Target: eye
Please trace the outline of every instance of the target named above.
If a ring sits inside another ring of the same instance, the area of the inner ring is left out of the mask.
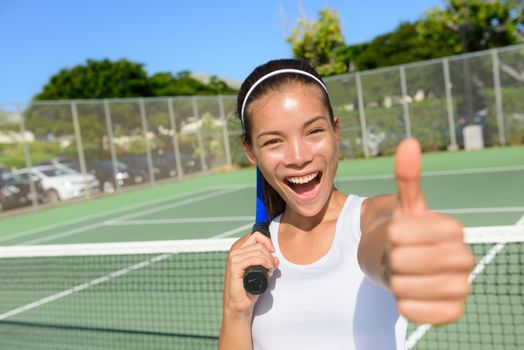
[[[272,146],[276,145],[280,143],[280,140],[276,138],[272,138],[272,139],[267,140],[263,142],[262,147],[268,146]]]
[[[318,134],[323,132],[325,130],[322,128],[319,127],[311,129],[308,133],[308,135],[313,135]]]

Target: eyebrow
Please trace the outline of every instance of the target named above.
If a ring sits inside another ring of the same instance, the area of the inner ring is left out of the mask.
[[[316,116],[307,121],[303,124],[303,128],[305,128],[309,126],[319,120],[326,120],[325,116],[319,115],[317,116]],[[280,131],[277,130],[273,131],[267,131],[263,132],[256,137],[257,140],[264,136],[271,135],[282,135],[284,134]]]

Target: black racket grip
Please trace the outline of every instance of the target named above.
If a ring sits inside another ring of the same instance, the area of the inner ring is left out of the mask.
[[[243,282],[244,288],[247,292],[251,294],[256,295],[264,293],[268,286],[269,279],[267,270],[261,266],[251,266],[246,269],[243,278]],[[264,222],[256,222],[252,229],[252,233],[259,232],[263,234],[268,237],[270,237],[268,223]]]

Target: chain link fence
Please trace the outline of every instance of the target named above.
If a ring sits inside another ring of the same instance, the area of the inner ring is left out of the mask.
[[[511,47],[405,65],[343,75],[326,79],[335,112],[341,119],[343,128],[342,149],[345,157],[364,157],[393,154],[398,141],[408,136],[418,137],[425,151],[467,149],[524,144],[524,45]]]
[[[19,205],[32,203],[35,207],[50,200],[47,195],[56,186],[82,187],[73,194],[78,197],[89,197],[96,193],[111,193],[131,185],[153,183],[167,179],[181,179],[193,173],[204,173],[235,164],[247,164],[240,142],[241,126],[235,114],[236,96],[196,96],[190,97],[140,98],[100,100],[50,101],[33,101],[29,103],[0,103],[0,168],[2,176],[1,210],[18,204],[7,202],[6,197],[23,196],[8,192],[14,185],[4,184],[12,175],[25,176],[17,186],[28,187]],[[399,141],[409,135],[418,138],[425,152],[516,145],[524,144],[524,44],[505,48],[362,72],[351,73],[325,79],[335,113],[341,120],[341,158],[373,157],[393,154]],[[38,172],[16,172],[20,168],[43,169],[47,164],[77,170],[77,178],[65,177],[53,185]],[[88,184],[95,177],[98,189]]]

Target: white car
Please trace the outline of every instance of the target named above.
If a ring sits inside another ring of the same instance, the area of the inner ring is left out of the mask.
[[[15,171],[16,174],[26,174],[38,178],[41,182],[41,184],[47,195],[50,202],[56,202],[60,200],[66,200],[84,196],[87,187],[91,195],[99,192],[99,182],[94,175],[90,174],[83,175],[75,170],[63,166],[59,167],[48,165],[42,165],[29,168],[26,168]]]

